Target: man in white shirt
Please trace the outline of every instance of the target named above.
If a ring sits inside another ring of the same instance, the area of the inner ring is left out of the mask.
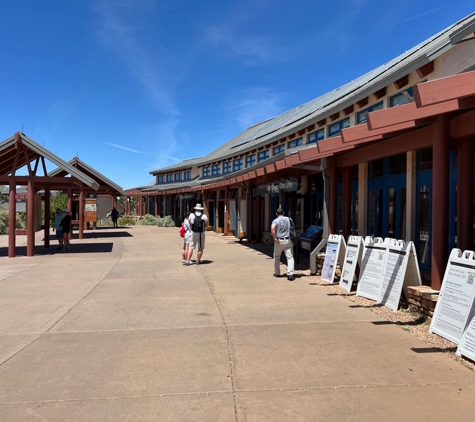
[[[190,265],[194,249],[198,249],[196,260],[196,264],[200,265],[202,256],[205,245],[205,233],[208,226],[208,218],[203,212],[204,208],[199,203],[194,206],[194,213],[191,213],[188,219],[190,225],[193,233],[192,239],[189,244],[189,248],[186,263],[185,261],[184,265]]]
[[[277,218],[272,221],[271,228],[271,232],[274,242],[274,277],[280,277],[280,259],[282,251],[284,251],[287,259],[288,270],[287,273],[287,279],[291,281],[295,280],[294,274],[294,260],[292,252],[293,244],[292,240],[290,238],[290,231],[291,223],[289,218],[283,215],[283,210],[279,207],[276,213]]]

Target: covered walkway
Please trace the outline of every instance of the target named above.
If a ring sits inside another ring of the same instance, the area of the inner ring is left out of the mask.
[[[350,301],[332,295],[304,271],[294,282],[272,277],[272,261],[268,255],[217,234],[208,234],[203,265],[181,266],[181,241],[176,228],[136,227],[91,231],[86,239],[75,239],[69,254],[48,254],[14,259],[0,258],[0,420],[18,422],[36,420],[61,421],[260,421],[398,421],[402,419],[468,421],[475,412],[475,373],[368,310],[353,306]],[[1,236],[0,247],[7,247],[7,238]]]

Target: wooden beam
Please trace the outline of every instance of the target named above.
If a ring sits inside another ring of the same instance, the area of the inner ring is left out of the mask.
[[[368,103],[369,102],[368,97],[365,97],[365,98],[361,100],[356,103],[357,107],[360,109],[366,106]]]
[[[398,90],[401,89],[407,85],[408,85],[409,81],[409,79],[408,75],[405,76],[393,82],[393,84]]]
[[[455,138],[461,138],[475,135],[475,110],[473,110],[455,117],[450,121],[450,137]]]
[[[420,79],[424,78],[428,75],[433,72],[434,68],[434,62],[432,61],[430,62],[416,70],[417,73]]]
[[[386,87],[383,88],[375,92],[373,95],[377,101],[386,95]]]
[[[410,121],[388,126],[373,130],[370,130],[367,125],[363,124],[343,129],[341,132],[341,136],[344,143],[356,142],[365,138],[374,137],[410,128],[415,127],[414,121]]]
[[[419,84],[414,87],[414,98],[416,103],[419,107],[469,96],[475,95],[475,71],[468,72]]]
[[[374,130],[398,124],[445,113],[455,111],[459,109],[459,104],[457,100],[448,101],[423,107],[418,107],[416,103],[410,103],[399,106],[371,112],[367,116],[367,124],[370,130]]]
[[[337,162],[339,167],[344,167],[351,166],[370,161],[407,152],[408,151],[420,149],[432,146],[432,126],[428,126],[417,130],[414,130],[406,134],[400,135],[369,146],[363,147],[339,156]]]

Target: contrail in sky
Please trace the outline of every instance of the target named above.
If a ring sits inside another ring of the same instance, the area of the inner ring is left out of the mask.
[[[426,15],[431,14],[445,8],[447,6],[442,6],[428,11],[418,15],[413,16],[398,22],[392,25],[388,25],[391,26],[396,26],[403,23],[419,18]]]
[[[103,141],[103,143],[117,148],[132,152],[145,155],[149,155],[149,154],[139,151],[126,147],[111,143]]]

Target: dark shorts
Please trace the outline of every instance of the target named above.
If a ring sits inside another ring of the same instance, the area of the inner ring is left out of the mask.
[[[69,234],[71,229],[69,228],[71,227],[66,227],[68,228],[63,228],[63,234]]]
[[[62,239],[63,237],[63,231],[61,230],[56,230],[56,238],[58,239]]]

